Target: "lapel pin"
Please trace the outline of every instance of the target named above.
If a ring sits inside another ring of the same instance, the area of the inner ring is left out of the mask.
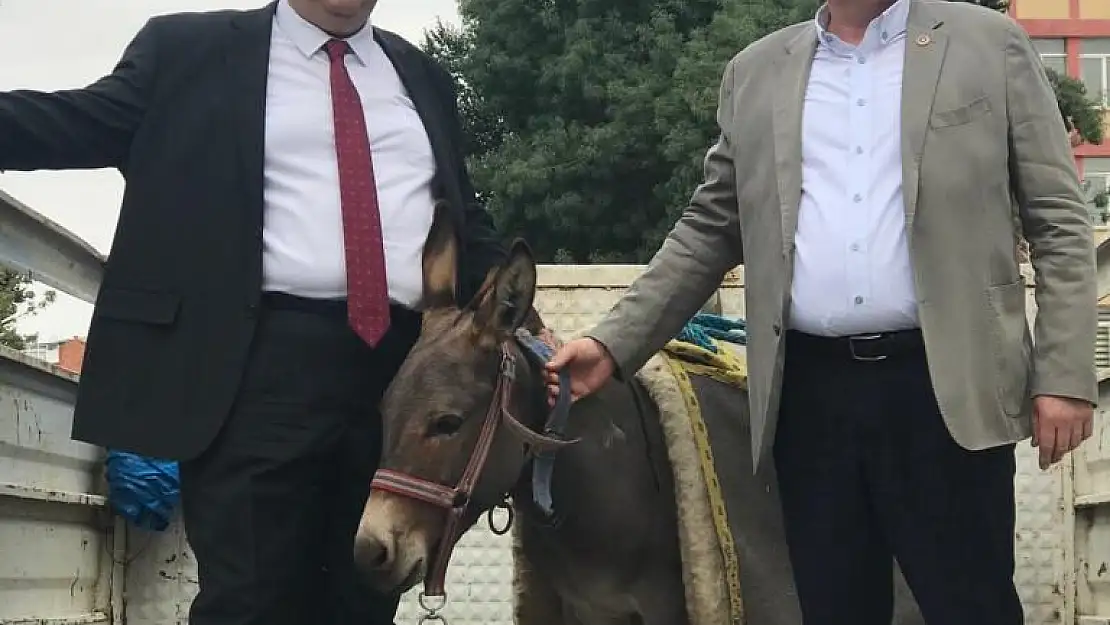
[[[931,37],[927,34],[921,34],[916,40],[916,44],[923,47],[929,45],[932,41]]]

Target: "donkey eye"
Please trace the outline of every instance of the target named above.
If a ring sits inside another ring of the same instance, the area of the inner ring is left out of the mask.
[[[449,436],[457,433],[460,429],[464,420],[460,415],[452,414],[444,414],[434,417],[428,426],[427,433],[427,437]]]

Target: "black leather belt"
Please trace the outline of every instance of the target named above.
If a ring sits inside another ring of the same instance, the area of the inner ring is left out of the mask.
[[[787,350],[805,353],[808,357],[864,362],[881,362],[889,359],[924,355],[924,342],[922,332],[918,329],[838,337],[829,337],[813,335],[793,330],[786,332]]]
[[[346,299],[320,299],[303,297],[280,292],[264,292],[260,301],[264,309],[279,311],[281,310],[299,312],[322,316],[346,322],[348,315],[348,305]],[[391,320],[395,323],[416,324],[419,328],[420,318],[420,313],[397,304],[390,304]]]

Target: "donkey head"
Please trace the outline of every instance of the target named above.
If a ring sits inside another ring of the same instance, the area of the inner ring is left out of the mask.
[[[496,506],[517,483],[528,458],[528,449],[549,449],[558,444],[535,433],[546,414],[544,380],[538,367],[530,366],[512,337],[520,327],[539,332],[541,323],[532,306],[536,291],[537,273],[532,253],[523,242],[515,242],[502,265],[490,273],[475,299],[463,308],[456,303],[456,272],[459,244],[449,215],[439,207],[424,250],[424,315],[422,333],[385,395],[382,404],[384,445],[380,468],[430,484],[454,489],[473,463],[480,472],[467,500],[460,531],[473,524],[484,512]],[[355,542],[356,561],[366,580],[383,592],[405,591],[425,578],[442,541],[450,541],[445,507],[400,493],[375,488],[365,507]],[[480,440],[489,420],[500,420],[484,458]]]

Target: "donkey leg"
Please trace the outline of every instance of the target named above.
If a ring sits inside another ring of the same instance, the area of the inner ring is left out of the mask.
[[[514,613],[514,625],[567,625],[564,615],[563,601],[548,577],[536,564],[541,558],[534,548],[541,539],[531,532],[525,523],[514,523],[512,528],[513,578]],[[522,518],[521,512],[517,511],[516,519]]]
[[[514,569],[514,593],[515,597],[514,618],[514,625],[569,625],[569,621],[564,616],[564,603],[546,576],[523,558],[517,558]]]
[[[516,603],[514,612],[514,625],[572,625],[570,620],[564,616],[564,608],[562,600],[543,576],[533,569],[518,566],[516,577]]]

